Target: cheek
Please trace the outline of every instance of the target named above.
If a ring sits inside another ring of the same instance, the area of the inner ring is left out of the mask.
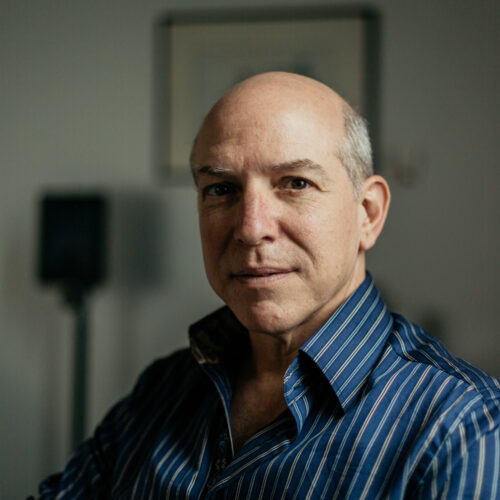
[[[209,225],[200,216],[199,223],[199,228],[200,236],[202,247],[203,255],[206,263],[209,256],[213,253],[214,249],[214,245],[217,239],[211,230]]]
[[[352,258],[356,257],[359,244],[359,233],[357,221],[357,211],[347,209],[344,207],[333,206],[323,210],[314,212],[300,219],[296,219],[295,224],[297,229],[295,234],[300,234],[300,239],[310,250],[310,254],[316,259],[329,262],[333,265],[340,260]]]
[[[219,282],[220,276],[219,265],[221,261],[219,254],[215,245],[216,239],[208,237],[202,237],[202,250],[205,273],[207,279],[212,288],[217,292],[219,288]]]
[[[224,225],[214,223],[214,222],[211,218],[204,216],[200,216],[199,221],[199,228],[202,247],[203,257],[207,274],[211,274],[220,261],[224,245],[224,241],[226,241]]]

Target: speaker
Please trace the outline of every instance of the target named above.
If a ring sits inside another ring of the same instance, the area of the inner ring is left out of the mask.
[[[41,282],[45,284],[58,284],[68,287],[74,287],[88,289],[95,286],[103,281],[105,276],[105,250],[107,205],[106,200],[101,194],[46,194],[42,199],[40,205],[38,276]]]

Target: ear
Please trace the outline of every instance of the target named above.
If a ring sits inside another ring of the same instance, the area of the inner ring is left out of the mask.
[[[361,195],[361,223],[360,250],[365,251],[373,247],[377,239],[383,228],[388,212],[390,201],[390,189],[385,179],[378,175],[373,175],[366,179],[363,184]]]

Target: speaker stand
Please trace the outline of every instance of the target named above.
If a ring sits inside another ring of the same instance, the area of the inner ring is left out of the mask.
[[[68,304],[74,315],[74,331],[73,378],[72,423],[71,436],[72,450],[74,451],[83,440],[85,435],[87,387],[88,321],[88,313],[86,291],[83,287],[77,284],[73,284],[64,288],[64,295],[66,303]]]

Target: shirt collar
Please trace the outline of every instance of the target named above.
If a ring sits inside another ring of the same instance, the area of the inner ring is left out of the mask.
[[[195,358],[200,365],[225,365],[226,363],[233,364],[238,362],[241,355],[244,355],[249,348],[249,343],[248,332],[238,320],[228,307],[224,306],[193,324],[189,329],[190,348]]]
[[[364,385],[379,357],[392,328],[392,317],[375,286],[371,276],[368,272],[365,280],[358,288],[330,317],[314,335],[300,348],[301,352],[307,355],[326,377],[345,413],[359,398]],[[199,364],[222,365],[228,368],[237,366],[250,349],[248,333],[226,305],[192,325],[189,330],[191,349]]]
[[[313,336],[304,344],[300,350],[307,355],[324,374],[335,393],[344,412],[348,411],[358,400],[365,383],[376,364],[384,347],[386,340],[392,329],[392,316],[386,308],[369,272],[365,280],[343,305],[339,307]]]

